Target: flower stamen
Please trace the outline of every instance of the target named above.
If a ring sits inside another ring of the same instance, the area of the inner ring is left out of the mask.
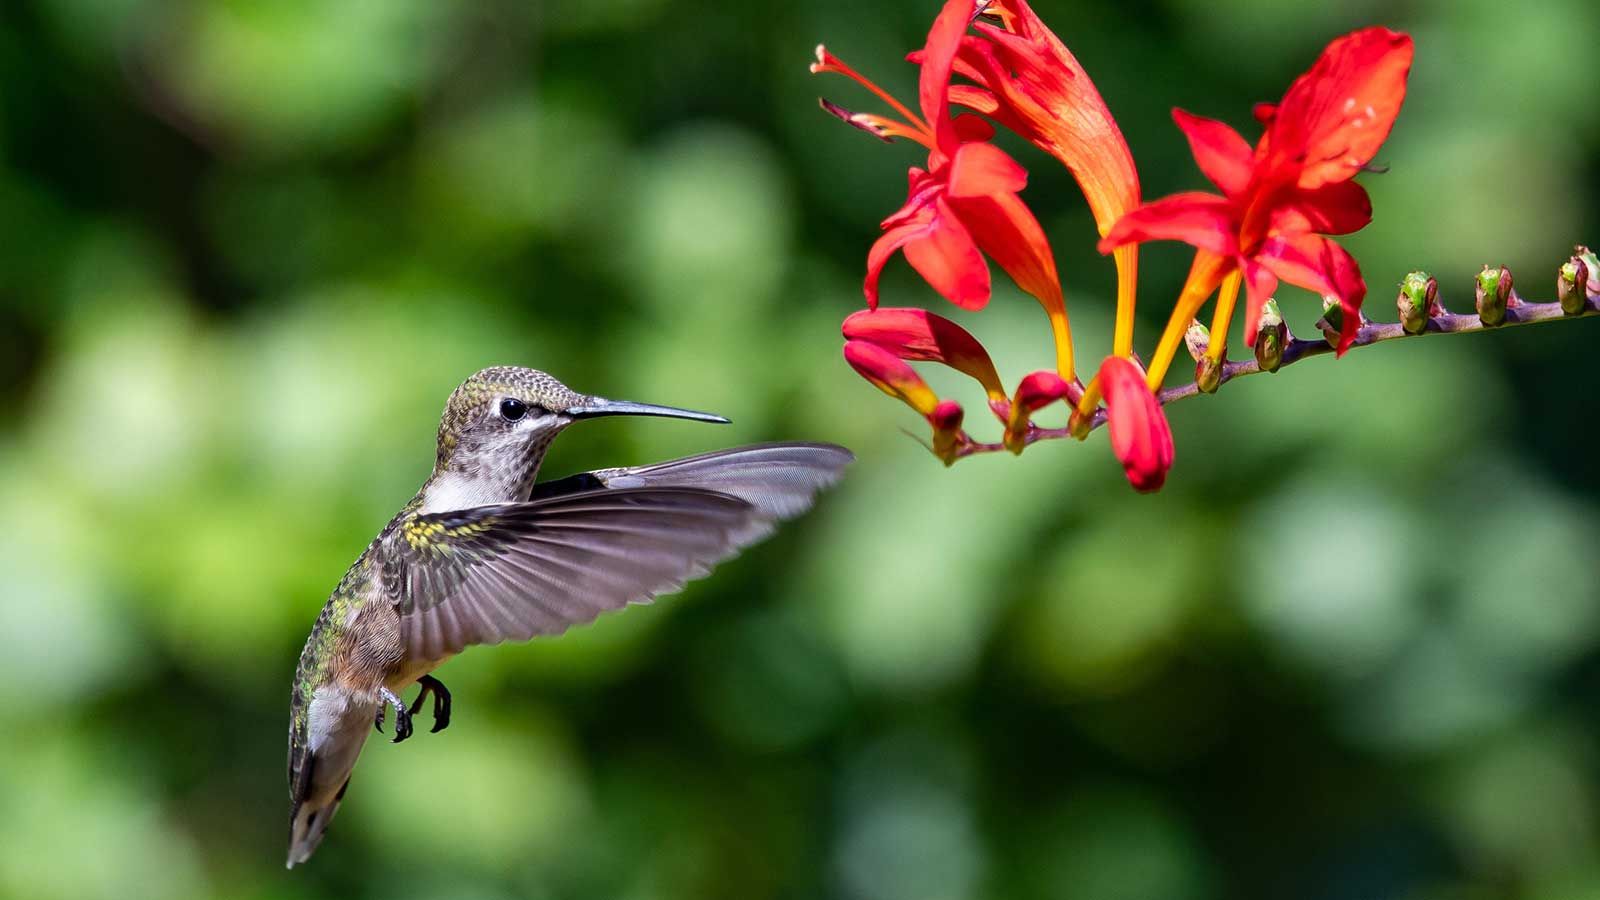
[[[891,118],[869,113],[859,113],[820,97],[819,104],[825,111],[851,126],[868,133],[887,143],[891,143],[897,138],[905,138],[916,142],[931,150],[932,146],[928,135],[907,124]]]
[[[826,49],[824,45],[820,44],[816,47],[817,61],[809,66],[812,74],[829,73],[840,74],[857,82],[886,103],[927,137],[921,143],[931,147],[933,139],[933,130],[928,123],[882,88],[856,71]]]

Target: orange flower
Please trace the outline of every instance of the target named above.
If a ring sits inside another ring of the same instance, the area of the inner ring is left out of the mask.
[[[950,85],[951,101],[995,120],[1057,158],[1073,173],[1095,218],[1100,234],[1105,236],[1119,218],[1140,204],[1140,185],[1132,155],[1113,116],[1089,76],[1063,42],[1041,20],[1025,0],[996,0],[975,5],[982,17],[997,19],[999,24],[978,20],[973,27],[977,34],[963,36],[954,64],[954,72],[971,82]],[[1130,246],[1116,253],[1119,283],[1114,351],[1119,355],[1131,354],[1137,269],[1137,247]],[[925,51],[911,56],[926,69],[933,57]]]
[[[949,0],[932,26],[920,57],[923,63],[919,79],[919,116],[819,45],[812,72],[834,72],[852,78],[886,101],[902,118],[854,113],[826,101],[823,107],[848,122],[886,139],[907,138],[928,148],[927,168],[911,168],[907,199],[902,208],[882,222],[883,233],[869,252],[864,290],[869,306],[877,306],[879,274],[890,257],[898,250],[937,292],[962,308],[981,309],[991,297],[991,283],[985,255],[994,260],[1023,289],[1038,299],[1050,319],[1057,349],[1057,367],[1064,378],[1073,379],[1071,336],[1055,262],[1041,225],[1017,194],[1026,186],[1027,173],[1011,156],[988,142],[994,128],[974,116],[951,117],[949,83],[957,54],[972,17],[971,0]]]
[[[1223,285],[1209,354],[1220,360],[1241,276],[1248,292],[1244,333],[1253,346],[1261,309],[1281,280],[1339,300],[1344,312],[1338,350],[1342,354],[1354,339],[1366,287],[1357,263],[1342,247],[1322,235],[1351,233],[1365,226],[1372,216],[1367,193],[1351,179],[1366,167],[1386,139],[1404,100],[1414,45],[1406,35],[1375,27],[1358,31],[1331,42],[1311,70],[1296,79],[1280,104],[1256,109],[1266,128],[1254,150],[1226,124],[1174,110],[1174,118],[1187,137],[1198,166],[1222,194],[1183,193],[1152,202],[1122,217],[1100,244],[1102,253],[1146,240],[1176,239],[1197,247],[1196,262],[1151,364],[1149,385],[1159,387],[1185,329],[1211,292]]]

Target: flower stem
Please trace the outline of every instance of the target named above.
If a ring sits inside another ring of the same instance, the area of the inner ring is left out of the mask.
[[[1398,323],[1369,323],[1359,329],[1350,350],[1389,341],[1443,334],[1459,334],[1493,330],[1552,321],[1600,317],[1600,295],[1589,298],[1577,314],[1564,313],[1560,303],[1523,303],[1506,309],[1504,321],[1498,326],[1486,326],[1476,313],[1447,313],[1430,318],[1421,334],[1410,334]],[[1293,338],[1286,343],[1280,368],[1285,368],[1302,360],[1334,353],[1334,348],[1321,336],[1313,339]],[[1220,383],[1264,371],[1255,358],[1224,362]],[[955,453],[954,459],[1006,450],[1003,444],[980,442],[967,438]],[[1157,398],[1164,405],[1203,393],[1195,382],[1160,390]],[[1046,428],[1033,426],[1022,439],[1024,445],[1072,436],[1067,428]],[[1089,424],[1091,431],[1107,423],[1105,409],[1096,410]]]
[[[1192,320],[1222,279],[1223,270],[1231,261],[1206,250],[1198,250],[1186,281],[1148,368],[1148,382],[1153,390],[1159,389],[1175,354]]]
[[[1210,331],[1210,342],[1206,355],[1213,360],[1220,361],[1225,360],[1227,341],[1232,315],[1240,288],[1242,272],[1236,269],[1224,278],[1219,294]]]

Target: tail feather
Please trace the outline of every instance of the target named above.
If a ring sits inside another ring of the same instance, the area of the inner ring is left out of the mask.
[[[321,841],[347,791],[351,775],[373,723],[377,703],[324,685],[314,693],[304,720],[304,729],[297,728],[291,741],[290,760],[291,784],[291,807],[287,866],[291,868],[308,860]]]
[[[291,814],[289,846],[286,868],[292,869],[295,865],[306,862],[317,848],[340,805],[349,783],[348,778],[332,801],[320,806],[309,801],[296,804]]]

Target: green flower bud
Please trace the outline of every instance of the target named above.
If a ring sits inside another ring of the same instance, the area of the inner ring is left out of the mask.
[[[1288,340],[1288,328],[1274,299],[1269,299],[1265,303],[1259,317],[1254,350],[1257,363],[1264,372],[1276,372],[1282,364],[1283,353]]]
[[[1322,300],[1323,314],[1317,325],[1322,332],[1330,346],[1337,347],[1343,325],[1344,311],[1337,297],[1324,296]]]
[[[1185,332],[1184,338],[1186,347],[1192,358],[1198,362],[1206,355],[1210,341],[1210,333],[1208,328],[1198,320],[1194,320]]]
[[[1199,390],[1207,394],[1215,393],[1221,384],[1222,373],[1223,369],[1222,362],[1209,356],[1203,356],[1197,361],[1195,379]]]
[[[1437,281],[1425,272],[1416,271],[1407,275],[1401,284],[1397,302],[1397,308],[1403,329],[1410,334],[1421,334],[1426,330],[1429,319],[1437,313]]]
[[[1574,251],[1574,258],[1583,261],[1587,269],[1589,276],[1588,290],[1590,294],[1600,294],[1600,258],[1588,247],[1584,245],[1577,245]]]
[[[1507,307],[1511,304],[1512,292],[1512,274],[1505,266],[1496,267],[1486,265],[1476,278],[1476,306],[1481,323],[1488,328],[1501,325],[1504,321]]]
[[[1565,315],[1578,315],[1585,311],[1588,300],[1589,269],[1585,261],[1579,256],[1574,256],[1559,269],[1557,289],[1558,299]]]

